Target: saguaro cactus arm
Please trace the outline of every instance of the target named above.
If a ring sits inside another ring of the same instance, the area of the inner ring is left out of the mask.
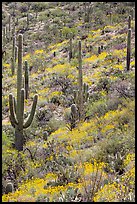
[[[16,115],[16,111],[17,105],[15,97],[14,97],[13,101],[14,103],[14,107],[15,113]]]
[[[26,122],[24,123],[23,128],[28,128],[32,122],[35,112],[38,98],[38,95],[37,94],[34,96],[32,108],[29,116],[28,117]]]
[[[23,88],[21,90],[21,94],[20,92],[21,96],[21,104],[20,117],[18,122],[19,126],[19,129],[23,129],[23,123],[24,117],[23,119],[24,115],[24,98],[25,92]]]
[[[18,124],[15,113],[14,101],[14,97],[12,93],[10,93],[9,96],[9,102],[10,116],[10,120],[13,127],[15,127],[15,125],[19,125]]]

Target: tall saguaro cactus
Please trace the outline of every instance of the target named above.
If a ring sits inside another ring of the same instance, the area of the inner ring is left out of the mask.
[[[126,63],[127,61],[127,65],[126,68],[128,72],[130,69],[130,65],[131,51],[131,29],[132,28],[128,29],[127,43],[127,59]]]
[[[25,82],[25,99],[28,99],[29,95],[29,72],[28,63],[26,59],[25,61],[25,80],[24,78]]]
[[[12,39],[15,35],[16,31],[15,21],[15,17],[13,17],[13,22],[12,35]]]
[[[73,56],[72,55],[72,33],[70,34],[70,38],[69,45],[70,43],[69,48],[69,62],[70,62]]]
[[[9,14],[8,23],[9,27],[8,28],[9,36],[9,40],[10,42],[11,32],[11,16]]]
[[[9,94],[9,102],[10,118],[11,124],[15,129],[15,147],[18,151],[22,151],[23,149],[24,140],[23,129],[28,128],[31,124],[34,117],[35,112],[37,103],[38,96],[37,94],[34,96],[33,103],[30,114],[26,120],[24,120],[24,99],[25,91],[23,87],[22,89],[22,64],[23,46],[23,35],[21,34],[19,34],[18,45],[18,60],[17,79],[17,103],[12,93]]]
[[[70,130],[71,130],[76,127],[76,123],[78,116],[77,110],[77,106],[74,104],[72,104],[71,107],[70,120]]]
[[[79,41],[79,54],[78,59],[79,63],[78,70],[78,91],[74,90],[73,95],[74,93],[74,103],[75,103],[78,110],[77,112],[78,114],[78,119],[79,121],[83,121],[85,117],[85,106],[88,100],[89,96],[89,88],[88,84],[84,83],[83,82],[82,64],[81,45],[81,41]]]
[[[15,63],[17,60],[18,48],[19,47],[15,46]]]
[[[128,20],[128,29],[132,28],[131,27],[131,15],[129,15]]]
[[[12,56],[11,65],[11,69],[12,77],[15,73],[15,52],[16,38],[14,34],[13,39],[12,52]]]
[[[79,46],[78,44],[79,48],[79,53],[78,60],[79,64],[78,71],[78,83],[79,87],[78,91],[79,95],[79,119],[81,120],[82,119],[83,111],[83,81],[82,66],[82,62],[81,47],[81,41],[79,41]]]

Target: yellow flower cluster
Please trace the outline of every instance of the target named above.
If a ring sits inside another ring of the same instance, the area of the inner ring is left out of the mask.
[[[37,55],[38,54],[43,54],[44,52],[44,50],[37,50],[33,53]]]
[[[30,60],[31,56],[32,55],[28,54],[23,57],[23,61],[28,60]]]
[[[95,63],[98,59],[99,58],[95,55],[90,56],[92,57],[86,58],[82,61],[85,62],[94,62]]]
[[[68,75],[72,73],[74,72],[72,71],[76,71],[76,68],[72,66],[70,66],[70,65],[66,63],[67,64],[58,64],[51,68],[46,68],[46,71],[49,73],[54,73],[64,76],[64,75]]]
[[[127,167],[125,166],[130,166],[131,169],[134,165],[135,161],[135,153],[131,153],[133,154],[130,153],[128,154],[127,154],[126,158],[124,160],[124,166]]]
[[[82,187],[81,183],[77,184],[69,183],[67,185],[63,186],[58,186],[52,187],[52,186],[45,188],[44,188],[49,180],[53,180],[52,181],[56,179],[56,175],[50,174],[46,176],[45,179],[35,179],[28,181],[20,186],[19,190],[15,191],[14,193],[10,193],[6,195],[6,194],[2,196],[2,201],[5,202],[12,202],[10,201],[19,202],[17,201],[23,202],[27,200],[29,197],[29,202],[36,202],[37,197],[43,194],[46,195],[50,196],[50,202],[52,202],[54,196],[59,194],[61,190],[62,193],[68,189],[68,187],[78,188]],[[21,196],[25,194],[25,197]]]
[[[50,99],[55,96],[61,96],[62,94],[62,92],[60,91],[55,91],[51,92],[48,96],[49,100]]]
[[[126,56],[126,50],[124,49],[119,50],[115,49],[113,52],[113,56],[115,57],[122,58]]]
[[[98,60],[104,60],[107,56],[107,52],[101,52],[103,53],[99,54],[98,58],[100,59]]]
[[[108,184],[104,185],[104,187],[100,190],[98,191],[94,197],[94,202],[116,202],[117,200],[117,198],[118,186],[116,182],[115,182],[111,184]]]

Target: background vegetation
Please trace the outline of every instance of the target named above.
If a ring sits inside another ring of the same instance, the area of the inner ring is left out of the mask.
[[[2,57],[2,172],[2,202],[9,202],[89,202],[135,202],[135,18],[134,14],[135,10],[135,2],[16,2],[2,2],[2,28],[3,32]],[[15,73],[12,73],[13,39],[13,32],[17,38],[15,44],[18,45],[18,34],[23,33],[23,74],[25,70],[24,63],[26,59],[29,67],[29,98],[25,100],[25,118],[29,115],[34,94],[38,94],[38,101],[34,118],[31,126],[24,130],[23,134],[25,138],[23,150],[18,152],[15,148],[14,139],[14,129],[11,125],[9,118],[9,94],[13,93],[16,98],[17,80],[17,74],[18,58],[14,63]],[[71,111],[71,105],[75,103],[74,92],[78,90],[78,58],[79,54],[78,43],[81,39],[82,53],[82,60],[83,80],[88,86],[88,99],[84,105],[84,110],[85,116],[83,121],[74,120],[75,126],[72,125]],[[131,47],[130,68],[128,72],[126,62],[129,15],[131,15]],[[72,36],[72,57],[70,60],[70,39]],[[9,33],[9,14],[10,16],[10,31]]]

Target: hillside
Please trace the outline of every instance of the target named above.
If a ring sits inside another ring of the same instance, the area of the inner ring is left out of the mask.
[[[2,202],[8,202],[131,202],[135,202],[135,15],[135,2],[2,2],[2,49],[3,53],[2,60]],[[22,99],[27,90],[25,73],[28,73],[28,98]],[[130,42],[130,65],[128,71],[127,48]],[[28,117],[30,121],[21,126],[17,124],[16,120],[27,121]],[[21,91],[21,106],[19,103],[17,90]],[[23,135],[23,145],[18,147],[21,139]],[[23,117],[19,116],[20,112],[24,112]],[[25,93],[20,89],[25,87]],[[17,117],[13,118],[13,112]],[[30,112],[33,118],[29,118]]]

